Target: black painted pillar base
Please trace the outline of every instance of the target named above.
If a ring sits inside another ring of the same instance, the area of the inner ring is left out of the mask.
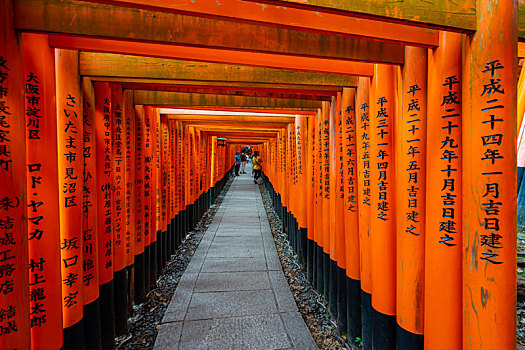
[[[347,281],[346,270],[338,266],[337,267],[337,296],[336,294],[337,302],[337,320],[339,327],[340,333],[347,333]]]
[[[147,294],[150,290],[151,282],[150,284],[151,278],[151,255],[150,251],[151,249],[151,245],[148,245],[144,247],[144,282],[145,294]]]
[[[150,268],[149,273],[150,277],[149,282],[150,282],[149,287],[149,291],[155,288],[156,287],[157,273],[157,242],[156,241],[150,243]]]
[[[184,225],[184,212],[183,210],[179,212],[178,216],[178,220],[177,239],[177,250],[180,245],[183,239]]]
[[[347,318],[347,329],[348,337],[352,344],[354,344],[356,338],[362,338],[362,325],[361,296],[360,281],[358,280],[352,279],[346,276],[346,304],[347,308],[346,312]]]
[[[373,310],[371,302],[371,294],[361,290],[361,308],[362,330],[362,345],[363,349],[373,349]]]
[[[182,210],[177,214],[178,219],[177,238],[177,248],[179,247],[182,241],[184,226],[184,210]]]
[[[165,233],[166,240],[165,241],[164,258],[164,262],[163,267],[165,267],[167,263],[170,259],[170,257],[172,253],[173,230],[173,219],[171,219],[167,225],[167,229]]]
[[[92,302],[83,306],[83,310],[84,344],[84,349],[94,349],[96,350],[101,348],[101,329],[100,306],[100,302],[98,298]]]
[[[329,254],[326,255],[329,257],[328,264],[329,273],[328,276],[328,293],[329,308],[332,314],[337,315],[338,308],[337,304],[338,300],[337,300],[338,276],[338,270],[337,262],[331,259]]]
[[[424,336],[420,334],[416,334],[408,331],[404,329],[398,324],[396,328],[396,335],[397,349],[410,350],[424,350]]]
[[[317,254],[317,244],[314,240],[309,240],[310,245],[311,249],[311,259],[310,263],[311,269],[311,273],[312,277],[311,278],[311,282],[314,287],[317,285],[317,263],[318,259]]]
[[[157,239],[155,243],[155,263],[156,267],[157,267],[155,276],[155,280],[157,280],[161,273],[163,264],[163,255],[162,248],[163,250],[164,240],[163,233],[160,229],[156,234],[157,235]]]
[[[287,235],[288,241],[290,241],[290,234],[288,224],[287,206],[282,206],[282,210],[281,217],[283,229]]]
[[[300,260],[303,266],[306,266],[308,257],[307,256],[307,240],[308,242],[307,233],[307,228],[300,228],[299,231],[299,242],[300,242],[299,246],[300,256]]]
[[[321,246],[316,244],[316,269],[317,273],[316,274],[317,278],[316,279],[316,283],[315,287],[319,293],[323,294],[324,282],[324,258],[322,248]]]
[[[190,231],[195,227],[197,221],[198,211],[198,201],[196,201],[191,205],[192,215],[192,220],[191,224]]]
[[[177,241],[176,237],[177,233],[177,216],[175,216],[175,217],[171,219],[170,234],[170,241],[169,239],[170,245],[168,259],[169,260],[171,260],[171,256],[175,253],[177,245]]]
[[[66,350],[70,350],[83,349],[84,343],[84,331],[83,318],[76,323],[68,327],[63,329],[63,345],[61,349]]]
[[[327,255],[323,248],[323,268],[325,272],[324,271],[323,288],[323,294],[325,298],[329,303],[330,301],[330,281],[330,275],[331,267],[330,269],[331,264],[330,262],[331,260],[328,253]]]
[[[306,239],[305,245],[306,249],[306,264],[305,262],[306,269],[306,273],[308,281],[313,284],[313,253],[313,241],[307,238]]]
[[[184,222],[185,224],[184,230],[184,234],[183,238],[185,236],[187,232],[189,232],[191,224],[190,221],[191,216],[190,215],[190,206],[186,204],[184,212],[185,214],[185,220]]]
[[[171,224],[167,224],[166,229],[166,230],[162,232],[163,238],[161,249],[162,252],[161,267],[159,275],[162,274],[162,270],[166,265],[170,252],[170,244],[169,242],[170,238]]]
[[[114,304],[114,293],[113,280],[112,280],[102,285],[100,285],[99,290],[100,309],[101,311],[100,315],[101,325],[101,344],[103,350],[114,349],[115,327],[115,321],[114,317],[115,313]]]
[[[131,265],[127,266],[126,267],[126,283],[127,289],[126,287],[127,301],[127,314],[132,316],[133,312],[134,290],[134,264]]]
[[[143,251],[141,254],[135,255],[134,270],[134,303],[137,305],[141,303],[144,299],[146,294],[145,289],[145,276],[144,265],[145,255]]]
[[[114,272],[114,297],[115,319],[115,332],[116,336],[123,335],[127,333],[127,298],[126,269],[125,268]]]
[[[376,310],[372,307],[372,312],[373,316],[372,320],[373,324],[372,334],[373,338],[373,350],[392,350],[396,349],[396,315],[387,315],[380,312]]]

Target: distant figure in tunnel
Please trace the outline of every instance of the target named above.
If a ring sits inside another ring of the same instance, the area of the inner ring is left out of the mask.
[[[242,151],[241,156],[241,162],[240,173],[242,174],[246,174],[245,169],[245,168],[247,161],[247,157],[244,151],[243,153]]]
[[[240,153],[241,152],[237,151],[235,157],[235,175],[238,176],[239,176],[239,171],[241,162],[241,158]]]
[[[262,165],[263,161],[262,157],[259,156],[259,151],[255,151],[252,159],[254,172],[254,183],[257,183],[258,178],[261,177],[262,173]]]

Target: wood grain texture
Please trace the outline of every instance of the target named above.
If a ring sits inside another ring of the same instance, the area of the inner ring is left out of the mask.
[[[332,74],[325,74],[245,66],[164,59],[112,54],[81,52],[80,57],[80,74],[84,76],[94,76],[157,79],[166,79],[210,81],[245,82],[263,83],[320,85],[341,86],[354,86],[356,82],[356,77]]]
[[[182,15],[178,14],[70,0],[21,0],[15,2],[15,27],[20,30],[48,32],[151,42],[177,44],[198,47],[224,48],[237,50],[257,52],[270,52],[315,57],[327,57],[340,59],[401,64],[403,59],[403,45],[373,41],[266,26]]]
[[[322,101],[314,101],[290,99],[266,98],[220,95],[198,94],[184,93],[164,92],[141,90],[134,91],[134,103],[140,105],[165,106],[236,106],[259,107],[293,107],[316,108],[321,106]]]
[[[368,18],[380,19],[390,22],[403,23],[421,25],[432,28],[445,28],[454,29],[462,31],[474,31],[476,28],[476,0],[470,0],[457,1],[453,0],[434,0],[430,1],[418,0],[405,0],[401,1],[379,0],[347,0],[343,1],[335,0],[270,0],[261,2],[277,5],[296,7],[334,13],[351,13],[357,16]]]

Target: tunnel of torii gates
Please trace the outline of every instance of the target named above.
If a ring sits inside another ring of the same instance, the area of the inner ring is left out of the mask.
[[[524,220],[518,204],[525,153],[518,136],[525,107],[524,75],[519,73],[524,50],[518,42],[525,39],[525,4],[516,0],[402,1],[263,0],[259,2],[234,0],[127,0],[117,1],[37,0],[0,0],[0,349],[111,349],[116,336],[125,334],[131,307],[142,302],[167,261],[231,176],[234,152],[247,144],[262,153],[265,182],[285,229],[313,285],[326,297],[342,333],[348,333],[350,341],[361,339],[364,349],[512,349],[516,347],[516,227]]]

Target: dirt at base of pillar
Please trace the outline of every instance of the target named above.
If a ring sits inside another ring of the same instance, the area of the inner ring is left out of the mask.
[[[332,317],[327,307],[328,303],[314,288],[307,279],[304,273],[304,267],[300,264],[297,256],[294,252],[283,230],[282,223],[280,219],[272,207],[269,193],[264,186],[260,184],[259,186],[268,218],[270,223],[272,233],[284,273],[297,306],[319,349],[351,349],[350,345],[346,343],[346,336],[338,333],[336,320]]]

